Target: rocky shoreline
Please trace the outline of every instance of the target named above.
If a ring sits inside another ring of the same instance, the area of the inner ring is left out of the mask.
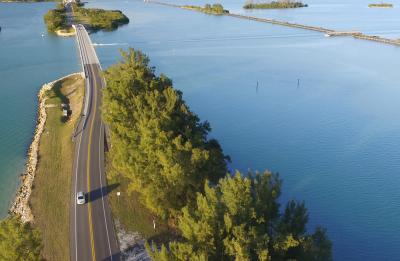
[[[117,235],[118,240],[120,248],[122,260],[129,261],[151,261],[149,256],[145,247],[145,239],[137,232],[128,232],[123,229],[119,221],[115,219],[115,224]]]
[[[29,148],[27,155],[27,160],[25,172],[21,176],[21,181],[20,186],[16,194],[15,199],[13,203],[10,208],[9,213],[20,217],[23,222],[29,222],[33,221],[33,217],[32,212],[29,205],[29,199],[32,191],[32,187],[35,175],[38,162],[38,158],[40,139],[44,129],[47,116],[46,111],[46,101],[45,92],[53,88],[56,83],[65,79],[71,76],[77,75],[82,73],[75,73],[68,75],[49,83],[44,84],[40,90],[38,96],[38,111],[35,131],[32,142]]]

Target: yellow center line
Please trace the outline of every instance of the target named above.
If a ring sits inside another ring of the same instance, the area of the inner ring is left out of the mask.
[[[94,110],[89,133],[88,151],[87,168],[87,179],[88,199],[88,215],[89,227],[91,244],[92,256],[92,261],[96,261],[95,250],[94,239],[93,230],[92,215],[91,210],[90,191],[90,167],[91,149],[92,134],[95,116],[96,116],[96,108],[94,108]],[[97,83],[96,82],[95,77],[93,77],[93,93],[95,87]],[[94,101],[93,105],[96,106],[97,95],[93,95],[94,97]]]

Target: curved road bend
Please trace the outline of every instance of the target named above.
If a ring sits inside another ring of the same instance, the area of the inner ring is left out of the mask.
[[[104,127],[100,116],[101,90],[105,85],[101,73],[101,68],[98,59],[87,32],[82,25],[75,25],[77,33],[76,35],[78,50],[81,57],[83,69],[86,76],[85,102],[82,119],[77,128],[75,140],[75,148],[72,196],[71,202],[70,237],[71,261],[98,261],[108,260],[115,261],[120,260],[119,249],[108,203],[107,194],[112,188],[107,187],[104,169]],[[86,192],[86,197],[87,203],[83,205],[76,205],[76,192],[81,191]]]

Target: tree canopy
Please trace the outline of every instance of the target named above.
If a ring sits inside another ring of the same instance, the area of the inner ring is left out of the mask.
[[[73,4],[74,16],[74,20],[87,25],[94,30],[99,30],[103,29],[108,31],[117,29],[121,25],[129,23],[129,18],[120,11],[118,10],[107,10],[96,8],[85,8],[83,3],[79,2]]]
[[[76,23],[80,23],[84,24],[92,30],[104,30],[109,31],[117,29],[121,25],[129,23],[129,18],[119,10],[107,10],[95,8],[85,8],[83,3],[80,1],[76,1],[78,2],[72,4],[73,16],[72,14],[71,19]],[[64,30],[72,28],[67,22],[67,8],[60,2],[55,9],[51,9],[44,15],[44,20],[47,26],[48,31],[53,32],[60,30]]]
[[[220,4],[205,4],[205,6],[204,7],[191,5],[185,5],[181,7],[184,7],[182,8],[195,10],[209,14],[221,15],[229,13],[229,11],[224,9],[222,5]]]
[[[64,29],[66,26],[66,20],[65,7],[59,4],[56,9],[52,9],[47,12],[44,16],[44,20],[47,26],[48,31],[53,32],[60,29]]]
[[[110,153],[112,169],[130,180],[129,186],[131,190],[139,192],[142,197],[144,205],[158,215],[165,217],[173,216],[180,211],[182,207],[195,201],[197,191],[202,191],[205,180],[216,182],[227,173],[227,169],[224,155],[218,142],[207,137],[211,129],[208,122],[201,122],[196,114],[191,111],[182,98],[182,93],[172,87],[172,81],[163,75],[156,76],[153,68],[149,66],[149,58],[139,51],[129,49],[128,53],[121,51],[123,59],[117,64],[109,68],[105,73],[107,87],[103,93],[103,101],[102,112],[104,121],[109,125],[111,136],[111,148]]]
[[[41,260],[40,255],[42,247],[39,232],[31,227],[29,223],[24,224],[20,222],[19,218],[14,217],[10,217],[5,219],[0,222],[0,260],[9,261],[36,261]]]
[[[297,2],[289,0],[277,0],[277,1],[255,3],[252,2],[254,1],[248,1],[243,7],[243,8],[248,9],[278,9],[293,8],[297,8],[308,7],[308,5],[301,2]]]
[[[307,210],[302,202],[289,201],[283,213],[279,213],[279,204],[277,200],[280,195],[281,187],[281,181],[278,176],[267,172],[263,174],[255,174],[249,173],[246,178],[238,172],[233,176],[229,175],[219,181],[218,186],[210,186],[207,182],[203,193],[197,193],[197,202],[195,208],[185,207],[179,220],[179,228],[182,234],[182,240],[170,243],[168,247],[164,246],[159,250],[155,247],[151,248],[147,246],[153,260],[167,261],[172,260],[291,260],[327,261],[331,260],[331,243],[327,237],[325,230],[319,228],[312,234],[306,233],[306,224],[308,220]]]
[[[278,175],[267,172],[243,175],[238,171],[234,176],[227,172],[226,157],[217,141],[207,137],[211,126],[206,122],[201,122],[196,114],[191,111],[182,98],[182,93],[172,87],[172,81],[164,75],[156,76],[154,67],[149,66],[149,58],[139,51],[131,49],[127,52],[121,51],[123,59],[105,72],[107,87],[103,92],[102,116],[110,129],[111,142],[110,157],[112,174],[126,177],[130,190],[138,192],[144,205],[157,215],[166,218],[173,218],[177,223],[179,238],[160,248],[147,246],[149,252],[153,260],[161,261],[214,260],[291,260],[328,261],[332,259],[331,244],[324,229],[318,228],[311,234],[307,232],[308,213],[304,202],[289,201],[282,211],[278,199],[281,193],[282,182]]]

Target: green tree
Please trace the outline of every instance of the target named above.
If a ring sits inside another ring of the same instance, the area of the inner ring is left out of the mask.
[[[73,4],[74,14],[74,20],[80,22],[87,24],[90,28],[94,30],[98,30],[103,29],[108,31],[117,29],[121,25],[129,23],[129,18],[120,11],[118,10],[107,10],[95,8],[85,8],[83,3],[79,2]]]
[[[194,203],[197,191],[202,191],[205,179],[217,182],[219,178],[224,176],[227,170],[224,155],[221,148],[216,140],[206,138],[211,128],[207,122],[200,122],[198,116],[193,113],[182,99],[182,93],[172,88],[172,81],[163,75],[156,76],[153,68],[149,66],[149,59],[139,51],[130,48],[129,52],[121,52],[123,58],[121,62],[109,68],[105,73],[107,87],[103,93],[103,101],[102,112],[104,120],[108,123],[111,133],[111,161],[113,169],[118,173],[129,179],[129,186],[130,190],[139,192],[145,205],[155,213],[163,217],[175,216],[183,206]]]
[[[53,32],[60,29],[64,28],[66,25],[66,20],[65,9],[63,6],[59,6],[55,9],[52,9],[47,12],[44,17],[44,20],[47,26],[48,31]]]
[[[220,4],[213,4],[212,8],[214,12],[220,14],[224,13],[224,9],[222,5]]]
[[[10,217],[5,219],[0,222],[0,260],[9,261],[36,261],[41,260],[40,253],[42,248],[40,236],[38,231],[32,228],[29,223],[24,224],[20,222],[20,220],[15,217]]]
[[[248,9],[275,9],[294,8],[298,8],[307,7],[308,5],[301,2],[295,2],[288,0],[277,0],[279,1],[264,2],[258,3],[254,3],[251,1],[247,1],[243,7],[243,8]]]
[[[331,259],[331,244],[324,229],[318,228],[314,234],[307,234],[305,227],[308,217],[304,203],[288,202],[283,214],[279,214],[279,204],[277,200],[280,195],[281,187],[281,181],[278,176],[270,173],[256,174],[249,173],[245,178],[238,172],[233,176],[228,176],[220,180],[217,186],[205,185],[204,194],[197,193],[197,203],[195,208],[185,207],[179,220],[179,226],[183,240],[170,243],[168,249],[164,245],[159,251],[154,247],[146,246],[153,260],[239,260],[318,260],[323,261]]]

